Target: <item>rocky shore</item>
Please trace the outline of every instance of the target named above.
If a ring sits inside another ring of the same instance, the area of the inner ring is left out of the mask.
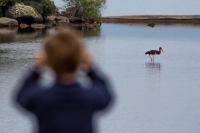
[[[193,23],[200,24],[200,15],[136,15],[132,16],[114,16],[102,17],[101,20],[102,23]]]
[[[16,4],[10,7],[6,10],[6,16],[2,17],[1,18],[2,14],[0,9],[0,28],[7,27],[11,27],[26,28],[30,27],[36,29],[41,29],[47,27],[62,26],[79,27],[94,28],[98,28],[100,27],[100,23],[95,22],[89,23],[84,22],[81,18],[76,18],[70,17],[73,12],[73,10],[68,8],[60,13],[57,11],[53,14],[44,18],[42,16],[34,7],[25,5],[22,3],[16,3]]]

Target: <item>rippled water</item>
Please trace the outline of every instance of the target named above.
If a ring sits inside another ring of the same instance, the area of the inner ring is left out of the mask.
[[[199,79],[200,75],[200,51],[200,27],[197,26],[159,25],[153,28],[142,25],[135,25],[103,24],[100,30],[96,30],[84,31],[85,41],[94,54],[95,61],[104,72],[110,77],[116,98],[115,104],[109,113],[100,118],[99,123],[100,133],[162,133],[200,133],[200,87]],[[42,38],[46,31],[36,31],[28,33],[7,30],[3,32],[0,28],[0,118],[0,133],[16,133],[23,132],[30,133],[34,127],[32,121],[16,109],[12,104],[13,92],[20,76],[33,61],[35,52],[41,47]],[[150,58],[143,53],[152,49],[157,49],[161,46],[165,52],[158,55],[156,55],[154,63],[150,62]]]

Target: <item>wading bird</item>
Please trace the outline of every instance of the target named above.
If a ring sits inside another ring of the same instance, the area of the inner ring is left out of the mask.
[[[161,53],[161,49],[164,54],[163,48],[162,50],[162,47],[159,47],[159,51],[157,50],[151,50],[146,52],[145,54],[148,54],[151,59],[151,61],[154,61],[154,55],[157,54],[159,55]],[[150,55],[153,55],[153,59],[152,59]]]

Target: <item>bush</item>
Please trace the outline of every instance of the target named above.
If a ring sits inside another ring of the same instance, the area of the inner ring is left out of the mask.
[[[56,6],[49,0],[16,0],[17,2],[21,2],[25,4],[26,5],[28,5],[34,7],[43,17],[44,18],[48,16],[49,15],[53,14],[55,12],[56,8]]]
[[[94,21],[98,22],[100,20],[101,14],[100,9],[105,6],[106,0],[62,0],[67,3],[66,6],[67,7],[75,7],[74,10],[75,8],[74,12],[71,17],[79,17],[83,19],[83,20],[87,22]]]

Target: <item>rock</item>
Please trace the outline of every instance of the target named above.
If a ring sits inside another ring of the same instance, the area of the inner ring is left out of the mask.
[[[59,22],[60,23],[65,24],[69,24],[69,21],[67,17],[60,16],[56,16],[50,15],[52,16],[48,16],[46,19],[45,25],[50,26],[57,26]]]
[[[95,28],[97,28],[101,26],[96,22],[95,22],[91,25]]]
[[[153,23],[151,23],[146,26],[154,27],[156,25]]]
[[[52,15],[51,16],[47,16],[46,20],[45,18],[45,23],[44,23],[47,27],[51,26],[56,22],[54,20],[56,16]]]
[[[86,23],[82,26],[93,28],[93,29],[98,28],[101,26],[101,23],[99,23],[95,22],[91,24],[90,23]]]
[[[55,17],[54,20],[56,23],[69,23],[69,19],[67,17],[61,16],[57,16],[59,17]]]
[[[20,28],[25,29],[23,28],[28,28],[30,26],[26,24],[21,23],[23,24],[20,24]]]
[[[17,20],[9,18],[3,17],[1,18],[0,19],[0,27],[17,27],[18,25],[18,24]]]
[[[41,29],[45,28],[45,25],[43,24],[35,24],[37,23],[33,24],[30,26],[34,29]]]
[[[47,18],[46,19],[50,21],[54,21],[54,19],[58,16],[50,15],[52,16],[47,16]]]
[[[70,18],[69,21],[70,23],[77,24],[81,24],[83,22],[81,18],[74,17],[76,18]]]
[[[36,23],[41,23],[43,22],[43,18],[42,18],[41,14],[39,14],[37,10],[34,8],[30,6],[27,6],[22,4],[16,3],[16,4],[8,9],[8,16],[10,17],[18,20],[19,24],[24,23],[28,24],[29,26],[31,23],[38,22]]]
[[[60,23],[64,23],[68,24],[70,22],[63,20],[57,22]]]

